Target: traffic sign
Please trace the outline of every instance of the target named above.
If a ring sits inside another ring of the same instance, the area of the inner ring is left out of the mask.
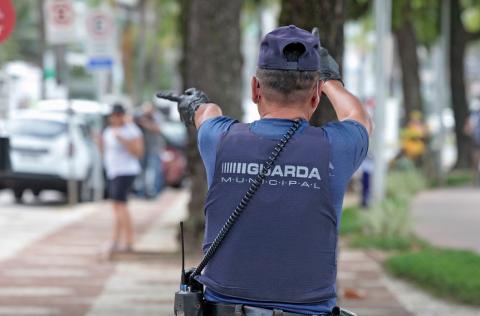
[[[90,58],[88,61],[87,67],[91,69],[106,69],[104,68],[110,69],[113,65],[113,60],[112,58],[104,57],[105,58],[100,57],[98,58]]]
[[[106,40],[110,36],[111,36],[114,29],[114,23],[113,18],[110,14],[105,11],[94,11],[90,13],[87,19],[87,26],[88,34],[95,40]]]
[[[116,41],[116,30],[114,17],[111,10],[105,7],[94,9],[88,13],[86,20],[87,40],[87,52],[88,58],[87,67],[91,69],[110,69],[113,65],[114,58],[117,52]]]
[[[2,0],[0,3],[0,43],[4,41],[9,37],[13,30],[15,25],[16,18],[15,14],[15,10],[11,0]]]
[[[73,0],[47,0],[44,5],[44,12],[46,19],[46,35],[47,41],[51,44],[64,44],[76,41],[76,31],[75,24],[76,16]]]

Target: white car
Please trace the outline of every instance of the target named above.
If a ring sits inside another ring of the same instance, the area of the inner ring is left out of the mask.
[[[16,201],[20,202],[24,191],[29,188],[37,197],[42,190],[55,190],[66,193],[69,179],[73,179],[77,184],[79,200],[92,200],[95,187],[95,170],[101,161],[100,154],[88,130],[84,120],[74,114],[70,116],[66,113],[61,113],[34,111],[26,111],[18,114],[8,122],[8,132],[10,136],[10,154],[12,171],[0,176],[0,187],[13,189]],[[69,136],[69,125],[71,132]]]

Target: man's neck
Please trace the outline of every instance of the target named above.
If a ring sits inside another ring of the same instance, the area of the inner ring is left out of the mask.
[[[279,109],[271,110],[263,113],[259,113],[262,119],[267,118],[291,119],[303,119],[308,120],[307,114],[302,111],[298,109],[281,108]]]

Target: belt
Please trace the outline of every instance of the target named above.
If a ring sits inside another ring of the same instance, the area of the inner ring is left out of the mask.
[[[226,304],[206,302],[205,309],[205,315],[208,316],[307,316],[307,314],[303,314],[288,312],[276,309],[268,309],[250,306],[238,304]],[[317,314],[312,316],[324,316],[333,315],[330,313],[326,314]]]

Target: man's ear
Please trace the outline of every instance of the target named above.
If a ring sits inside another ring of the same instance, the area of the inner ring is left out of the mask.
[[[321,93],[322,93],[323,81],[317,81],[313,89],[313,92],[311,98],[311,107],[315,110],[318,105],[320,101]]]
[[[254,76],[253,75],[251,82],[251,93],[252,101],[257,104],[260,100],[261,96],[260,95],[260,83],[256,77]]]

